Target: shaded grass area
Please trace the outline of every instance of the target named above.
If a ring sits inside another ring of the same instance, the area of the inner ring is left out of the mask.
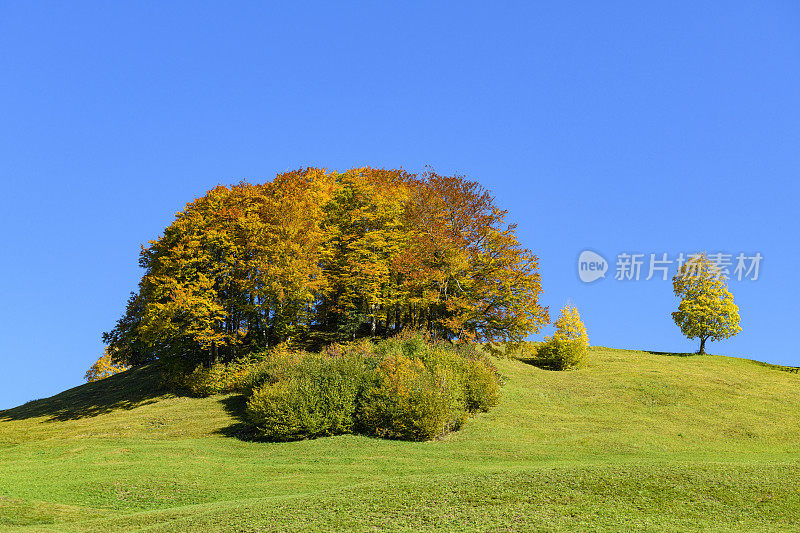
[[[231,420],[230,424],[215,430],[213,434],[236,438],[244,441],[259,442],[267,442],[256,428],[248,421],[247,412],[247,398],[243,395],[231,395],[219,400],[226,414],[230,416]]]
[[[158,370],[154,364],[132,369],[125,373],[70,389],[47,399],[34,400],[16,408],[0,411],[0,421],[19,420],[34,418],[45,418],[51,421],[64,421],[97,416],[117,410],[128,410],[156,400],[156,398],[164,393],[159,386]]]
[[[645,352],[654,355],[658,355],[672,357],[690,357],[699,356],[699,353],[675,353],[671,352],[649,351]]]
[[[509,358],[496,361],[505,382],[500,406],[473,419],[462,430],[436,442],[414,443],[345,436],[289,443],[254,442],[241,418],[244,406],[240,396],[194,399],[161,394],[150,386],[152,368],[124,374],[84,387],[0,413],[0,529],[71,531],[100,530],[207,531],[348,530],[630,530],[673,531],[702,528],[715,530],[799,530],[800,503],[796,489],[800,480],[800,376],[747,360],[711,356],[671,357],[646,352],[592,348],[588,368],[573,372],[549,372]]]

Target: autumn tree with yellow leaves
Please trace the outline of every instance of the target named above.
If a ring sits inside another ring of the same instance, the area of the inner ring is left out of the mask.
[[[673,279],[674,294],[682,299],[677,311],[672,313],[672,318],[687,338],[700,340],[699,354],[705,354],[705,345],[708,340],[716,341],[731,337],[741,331],[739,311],[732,294],[728,290],[723,276],[719,268],[702,253],[693,256],[681,266]]]
[[[87,382],[94,382],[106,378],[123,371],[127,370],[129,366],[123,364],[115,363],[114,359],[108,349],[106,349],[101,357],[90,366],[84,377]]]
[[[542,366],[555,370],[566,370],[575,369],[585,366],[588,355],[589,341],[585,326],[576,307],[568,304],[562,308],[559,316],[554,324],[556,332],[550,337],[546,337],[543,343],[537,349],[536,358]]]
[[[140,263],[145,272],[120,321],[103,337],[118,363],[137,364],[157,359],[175,359],[194,364],[230,360],[282,343],[308,347],[361,337],[388,337],[404,329],[425,329],[438,338],[454,341],[519,341],[548,322],[547,308],[538,305],[541,288],[537,257],[519,243],[505,211],[498,208],[490,194],[476,183],[459,176],[441,176],[430,171],[421,175],[366,167],[340,172],[311,168],[280,174],[269,183],[215,187],[202,197],[190,202],[158,239],[142,249]]]

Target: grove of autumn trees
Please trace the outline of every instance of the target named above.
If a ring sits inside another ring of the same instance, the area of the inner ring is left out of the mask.
[[[363,337],[387,337],[407,328],[428,331],[433,336],[451,341],[519,341],[548,323],[548,310],[539,304],[541,288],[537,257],[520,245],[503,212],[481,185],[458,176],[443,176],[432,172],[416,175],[397,170],[362,168],[341,172],[312,168],[280,174],[270,183],[216,187],[184,208],[160,238],[141,249],[140,264],[145,272],[122,317],[103,337],[115,362],[133,365],[164,358],[193,364],[232,360],[282,343],[307,348]]]

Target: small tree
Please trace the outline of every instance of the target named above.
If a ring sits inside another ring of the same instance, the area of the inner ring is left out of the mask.
[[[108,349],[106,349],[104,353],[89,369],[85,375],[86,382],[92,382],[97,381],[126,370],[131,367],[115,363]]]
[[[566,370],[583,366],[588,355],[589,339],[584,325],[581,319],[577,308],[568,304],[562,309],[558,318],[555,323],[556,331],[552,337],[545,338],[545,342],[537,349],[537,358],[542,365],[555,370]]]
[[[677,311],[672,313],[673,320],[689,339],[700,339],[699,354],[705,354],[705,343],[709,340],[716,341],[735,336],[741,329],[739,312],[732,295],[728,290],[720,269],[702,253],[694,256],[681,266],[673,279],[674,294],[682,298]]]

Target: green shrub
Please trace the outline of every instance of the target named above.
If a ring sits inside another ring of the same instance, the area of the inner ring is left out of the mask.
[[[243,387],[256,367],[249,363],[236,362],[227,364],[219,363],[215,364],[208,368],[201,366],[196,367],[193,371],[181,374],[171,381],[172,388],[182,389],[195,396],[204,397],[215,394],[237,392],[243,392]]]
[[[269,439],[282,440],[300,439],[347,433],[351,432],[355,416],[356,402],[362,380],[357,365],[350,361],[334,359],[322,356],[307,355],[301,362],[286,373],[283,378],[273,383],[267,383],[255,389],[247,404],[247,415],[251,422]]]
[[[474,345],[468,344],[456,345],[437,344],[431,345],[420,354],[424,365],[429,369],[445,368],[460,377],[463,389],[466,408],[471,413],[482,411],[487,411],[499,402],[499,391],[500,381],[496,371],[486,358]]]
[[[485,412],[496,405],[499,401],[500,385],[498,376],[495,370],[486,362],[482,360],[467,361],[463,383],[465,394],[465,400],[467,409],[470,413]]]
[[[540,345],[537,351],[536,359],[540,366],[553,370],[567,370],[579,368],[585,365],[588,352],[588,348],[583,344],[572,341],[568,341],[552,338]]]
[[[497,403],[499,394],[499,376],[481,352],[473,347],[427,342],[421,334],[411,333],[374,344],[367,341],[330,345],[320,354],[290,351],[284,348],[273,349],[257,361],[226,365],[225,386],[249,396],[247,416],[266,438],[274,440],[301,439],[356,431],[387,438],[425,440],[437,437],[461,427],[469,414],[489,409]]]
[[[302,358],[302,353],[292,352],[282,345],[262,354],[252,354],[246,358],[228,363],[217,363],[208,368],[200,365],[190,371],[178,362],[164,363],[161,381],[162,387],[187,391],[192,395],[203,397],[215,394],[237,392],[248,396],[257,388],[266,383],[275,383],[284,378],[287,374]]]
[[[282,346],[271,351],[262,359],[248,364],[244,367],[244,371],[238,374],[233,384],[235,390],[247,396],[251,395],[255,390],[266,384],[274,384],[288,377],[304,356],[302,352],[292,352]]]
[[[382,437],[412,440],[427,440],[458,429],[466,419],[464,393],[459,376],[444,365],[431,370],[425,367],[422,361],[404,356],[387,357],[379,367],[376,383],[365,391],[359,415],[359,424],[363,431]]]
[[[430,351],[431,345],[428,341],[428,337],[420,331],[413,331],[398,338],[403,353],[406,357],[413,358],[423,356]]]
[[[407,330],[393,337],[379,341],[373,348],[373,353],[383,356],[404,356],[412,359],[421,357],[431,349],[434,345],[429,340],[429,336],[421,331]]]
[[[226,386],[226,366],[223,364],[216,364],[209,368],[199,366],[190,373],[183,376],[179,383],[180,388],[188,390],[192,395],[204,397],[223,392],[225,392]]]

